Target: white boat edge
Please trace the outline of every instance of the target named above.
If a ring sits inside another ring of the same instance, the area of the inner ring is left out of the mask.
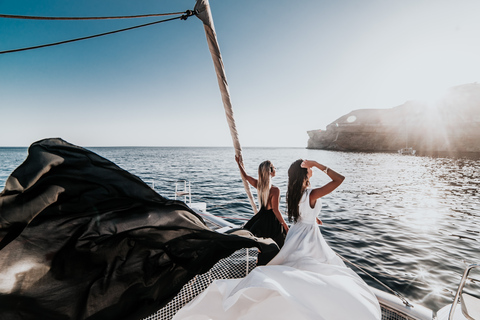
[[[403,314],[407,318],[412,318],[416,320],[430,320],[434,319],[435,315],[433,311],[423,306],[409,302],[410,306],[406,306],[398,297],[394,295],[378,289],[374,288],[370,286],[370,288],[376,296],[380,304],[387,309],[392,309],[395,313],[399,313]]]

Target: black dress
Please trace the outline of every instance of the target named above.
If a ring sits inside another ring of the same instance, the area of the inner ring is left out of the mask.
[[[286,233],[283,227],[276,217],[272,209],[267,209],[263,206],[244,226],[243,228],[248,230],[254,235],[258,237],[269,238],[273,239],[281,249],[282,245],[283,246],[286,235]]]

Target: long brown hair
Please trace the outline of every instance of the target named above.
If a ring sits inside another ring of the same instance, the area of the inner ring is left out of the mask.
[[[299,159],[292,163],[288,171],[288,187],[286,196],[287,206],[287,210],[288,218],[290,222],[297,222],[299,215],[299,203],[303,194],[305,190],[309,185],[308,174],[308,170],[301,167],[302,159]]]
[[[268,205],[269,193],[271,185],[271,171],[272,165],[271,161],[267,160],[261,163],[258,168],[258,174],[257,191],[259,202],[260,208],[263,206],[267,207]]]

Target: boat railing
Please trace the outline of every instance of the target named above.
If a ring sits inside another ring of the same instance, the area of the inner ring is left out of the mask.
[[[205,212],[206,210],[206,203],[204,202],[198,202],[192,203],[191,198],[191,185],[190,181],[186,180],[177,180],[175,183],[175,190],[174,199],[177,200],[177,197],[183,197],[183,202],[189,206],[190,208],[199,210],[201,212]]]
[[[458,288],[451,308],[449,314],[448,320],[454,320],[455,310],[459,302],[460,302],[462,312],[466,319],[471,320],[480,319],[480,299],[474,296],[464,292],[464,288],[470,272],[476,268],[480,268],[480,264],[470,264],[465,270]]]
[[[174,196],[176,201],[178,196],[179,197],[184,197],[184,202],[188,204],[191,204],[191,185],[189,181],[185,180],[177,180],[175,183],[175,192]],[[183,184],[183,188],[181,190],[180,188]]]

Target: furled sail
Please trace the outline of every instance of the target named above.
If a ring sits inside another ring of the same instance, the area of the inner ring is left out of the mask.
[[[230,95],[225,71],[216,35],[210,8],[208,0],[198,0],[194,9],[198,18],[203,22],[209,49],[211,54],[215,69],[224,107],[227,120],[230,130],[236,155],[242,159],[242,152],[236,127]],[[257,209],[247,181],[242,176],[243,184],[253,209],[254,213],[256,213]]]

